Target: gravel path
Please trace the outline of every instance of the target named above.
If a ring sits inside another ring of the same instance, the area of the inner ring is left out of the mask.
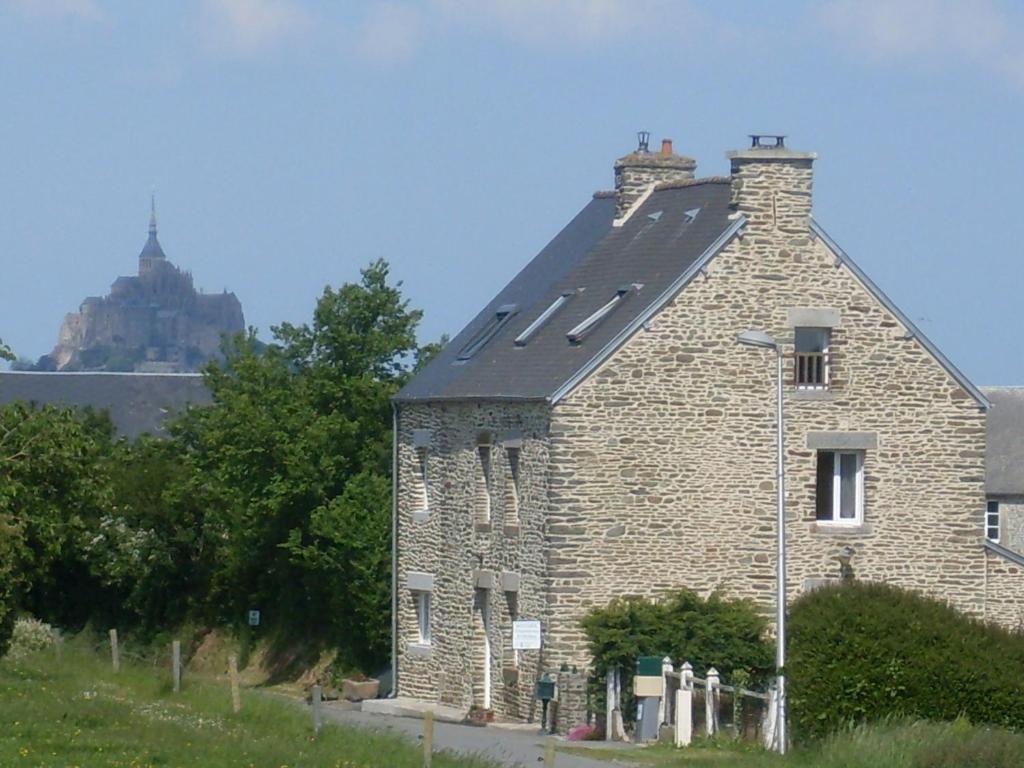
[[[509,768],[537,768],[543,765],[543,738],[534,731],[472,726],[435,721],[434,732],[434,743],[436,751],[447,750],[468,755],[480,755],[500,762]],[[422,735],[422,721],[418,719],[366,713],[327,703],[324,707],[324,718],[349,725],[391,731],[415,740]],[[609,768],[616,765],[636,765],[630,762],[612,762],[558,753],[556,759],[556,768]]]

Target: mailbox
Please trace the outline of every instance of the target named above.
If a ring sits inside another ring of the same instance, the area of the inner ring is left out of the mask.
[[[555,689],[555,679],[548,674],[544,674],[536,683],[536,689],[535,698],[542,701],[548,701],[554,699]]]
[[[645,677],[647,676],[658,677],[662,677],[662,657],[654,656],[638,656],[636,675]]]

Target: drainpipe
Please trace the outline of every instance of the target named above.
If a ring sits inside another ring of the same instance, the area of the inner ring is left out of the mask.
[[[398,629],[398,599],[397,595],[398,585],[398,443],[398,405],[393,400],[392,405],[393,416],[392,435],[393,448],[392,453],[392,575],[391,579],[392,599],[392,606],[391,629],[392,633],[391,650],[392,687],[388,698],[393,698],[397,697],[398,679],[397,657]]]

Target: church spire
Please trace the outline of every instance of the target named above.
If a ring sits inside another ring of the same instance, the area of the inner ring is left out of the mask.
[[[151,214],[149,224],[149,234],[154,237],[157,235],[157,223],[155,209],[155,193],[151,193]]]
[[[155,209],[155,194],[151,194],[151,214],[149,222],[148,238],[139,256],[139,269],[140,275],[150,271],[154,268],[156,262],[165,260],[166,257],[157,239],[157,225]]]

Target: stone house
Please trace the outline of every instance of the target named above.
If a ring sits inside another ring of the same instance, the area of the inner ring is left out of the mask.
[[[788,372],[785,381],[789,599],[839,575],[841,555],[859,578],[882,580],[944,597],[968,613],[1014,625],[1021,620],[1020,563],[997,541],[986,547],[986,397],[934,346],[829,236],[811,214],[813,153],[789,150],[781,137],[754,137],[751,148],[730,152],[731,176],[695,178],[695,161],[674,153],[670,141],[651,153],[643,136],[639,149],[615,162],[615,191],[596,193],[582,210],[395,399],[395,667],[397,695],[459,707],[482,706],[514,719],[535,718],[534,682],[541,673],[589,663],[580,617],[620,594],[656,595],[678,587],[751,598],[771,613],[775,583],[775,362],[772,353],[736,344],[739,332],[762,329],[784,344]],[[512,649],[513,620],[541,621],[541,650]],[[564,696],[559,719],[579,723],[584,700]]]

